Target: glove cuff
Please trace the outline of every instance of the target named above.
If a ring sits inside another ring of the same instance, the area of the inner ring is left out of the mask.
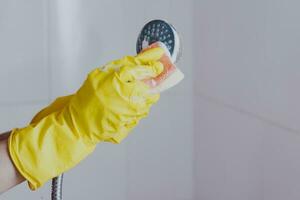
[[[95,149],[95,145],[86,142],[85,139],[80,136],[76,135],[64,124],[60,124],[59,121],[54,121],[56,116],[49,115],[34,126],[30,125],[24,128],[13,130],[8,140],[8,147],[10,156],[15,166],[19,172],[27,181],[31,190],[35,190],[41,186],[50,179],[72,168],[91,153]]]

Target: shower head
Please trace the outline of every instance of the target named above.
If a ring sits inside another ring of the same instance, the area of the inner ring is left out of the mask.
[[[168,64],[165,63],[163,71],[156,77],[150,81],[152,87],[156,89],[152,90],[155,92],[161,92],[166,90],[174,86],[180,82],[184,78],[184,74],[174,65],[179,59],[181,51],[181,47],[179,38],[177,33],[174,27],[165,21],[161,20],[152,20],[145,25],[142,29],[138,37],[136,45],[136,49],[137,53],[139,53],[148,48],[152,48],[158,46],[168,50],[169,51],[165,51],[165,56],[168,57]],[[167,61],[162,59],[161,62]]]
[[[149,22],[142,28],[142,29],[138,37],[136,45],[136,49],[137,53],[144,49],[153,43],[158,42],[158,41],[164,43],[171,55],[171,58],[174,63],[178,61],[180,56],[181,51],[180,40],[178,34],[173,26],[167,22],[162,20],[153,20]]]

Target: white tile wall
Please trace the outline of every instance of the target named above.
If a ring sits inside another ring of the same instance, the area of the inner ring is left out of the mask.
[[[129,138],[128,153],[128,163],[129,167],[128,172],[128,190],[129,194],[128,199],[174,199],[178,200],[183,199],[194,199],[193,172],[194,167],[193,148],[193,135],[189,134],[193,132],[193,117],[192,113],[193,106],[190,99],[185,96],[175,96],[163,94],[158,104],[154,106],[148,119],[143,120],[138,127]]]
[[[299,44],[299,35],[300,27],[298,22],[299,14],[298,10],[299,2],[291,0],[283,1],[269,1],[265,0],[243,1],[229,0],[231,1],[206,0],[202,1],[195,1],[195,24],[197,40],[195,55],[196,61],[195,76],[195,90],[196,94],[195,113],[195,130],[196,164],[197,199],[212,200],[254,199],[275,200],[279,199],[292,200],[300,198],[299,172],[299,124],[298,116],[300,112],[298,104],[300,97],[296,87],[299,83],[299,60],[297,56],[300,51]]]
[[[32,104],[39,103],[47,101],[49,97],[48,90],[48,80],[47,74],[48,72],[43,63],[37,62],[25,62],[21,64],[29,66],[20,68],[16,65],[12,63],[4,65],[0,70],[0,76],[1,82],[0,86],[1,96],[0,101],[0,105],[25,104]]]
[[[237,199],[250,200],[254,199],[261,200],[278,200],[285,199],[290,200],[299,199],[300,195],[299,172],[300,163],[299,159],[300,155],[299,147],[300,139],[299,135],[257,118],[253,115],[241,112],[230,107],[225,106],[218,101],[214,101],[202,96],[197,96],[198,102],[196,116],[197,121],[196,128],[196,157],[197,199],[232,200]]]
[[[210,200],[208,199],[219,200],[263,200],[263,168],[264,158],[262,154],[264,144],[263,141],[265,132],[273,129],[261,121],[218,104],[202,97],[197,97],[198,102],[195,115],[197,120],[196,127],[196,157],[197,199]]]
[[[51,189],[50,191],[51,186],[51,182],[46,183],[42,188],[37,191],[31,192],[29,192],[29,190],[28,186],[26,182],[23,182],[23,183],[4,193],[0,195],[0,200],[18,200],[22,199],[35,200],[46,200],[50,199]]]
[[[281,129],[271,128],[264,133],[264,145],[263,149],[264,165],[263,164],[264,170],[264,198],[266,199],[279,200],[283,199],[290,200],[295,200],[299,199],[300,195],[300,182],[299,184],[300,174],[299,170],[300,168],[300,135],[288,132]]]
[[[128,182],[127,181],[127,170],[126,166],[127,158],[126,144],[114,145],[101,143],[96,149],[90,156],[74,168],[65,174],[64,183],[64,199],[84,199],[86,198],[95,199],[126,200]]]
[[[0,8],[0,53],[1,57],[0,62],[0,77],[1,81],[0,88],[1,94],[0,103],[8,103],[34,101],[43,101],[48,99],[48,76],[46,58],[46,53],[47,47],[46,41],[47,37],[44,11],[46,0],[40,1],[35,0],[30,3],[14,1],[2,1]]]
[[[214,1],[206,0],[204,1],[196,1],[196,25],[198,40],[197,47],[198,68],[197,76],[198,74],[197,92],[205,94],[219,99],[227,103],[257,114],[283,125],[299,131],[300,129],[298,118],[300,111],[298,104],[300,100],[300,96],[296,89],[300,79],[300,73],[299,69],[300,62],[297,55],[300,53],[299,42],[300,26],[298,22],[299,13],[297,9],[300,5],[299,1],[287,0],[289,1],[270,1],[264,0],[242,1],[231,0],[229,1]]]
[[[0,129],[0,133],[2,133],[16,127],[22,127],[29,123],[35,114],[45,106],[47,102],[43,102],[45,103],[36,103],[27,105],[25,104],[16,104],[0,105],[0,125],[1,123]]]

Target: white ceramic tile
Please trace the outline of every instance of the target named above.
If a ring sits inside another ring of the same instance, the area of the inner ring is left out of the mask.
[[[33,105],[13,105],[1,106],[0,104],[0,133],[10,130],[13,128],[22,127],[29,123],[30,121],[37,112],[47,105],[47,102],[43,103],[41,103]]]
[[[48,81],[46,61],[47,46],[46,45],[47,39],[44,9],[45,7],[45,1],[34,1],[30,3],[26,2],[10,1],[1,1],[0,6],[0,25],[1,29],[0,34],[0,52],[1,56],[0,63],[0,87],[1,95],[0,102],[15,102],[30,101],[43,100],[48,98]]]
[[[296,200],[300,199],[300,182],[299,184],[300,176],[300,135],[289,133],[283,130],[274,128],[267,130],[264,134],[263,158],[264,164],[264,199],[269,200]]]
[[[50,57],[52,61],[51,65],[52,73],[52,89],[53,96],[60,95],[67,93],[73,92],[78,89],[89,71],[114,59],[117,59],[127,54],[131,54],[135,53],[135,43],[129,43],[134,36],[128,37],[130,30],[123,21],[126,20],[121,1],[91,1],[83,3],[79,2],[75,4],[71,1],[55,1],[50,3],[50,8],[54,11],[50,13],[50,27],[51,31],[50,46]],[[113,10],[113,15],[110,14]],[[129,31],[125,31],[127,28]]]
[[[258,114],[282,124],[298,130],[300,129],[298,118],[300,111],[298,104],[300,100],[300,96],[296,89],[299,84],[300,76],[298,55],[300,51],[298,43],[299,39],[300,27],[298,20],[299,13],[297,9],[300,5],[299,1],[282,1],[278,0],[272,1],[261,0],[247,1],[210,1],[207,0],[203,1],[197,1],[195,9],[196,15],[195,25],[197,30],[196,37],[198,41],[195,56],[198,67],[196,73],[197,84],[196,84],[197,92],[212,96],[232,105]]]
[[[195,113],[195,133],[196,167],[196,185],[197,199],[211,200],[263,200],[263,179],[262,154],[263,136],[267,126],[261,121],[216,104],[201,98],[197,98],[197,103]]]
[[[111,144],[105,144],[103,143],[98,145],[96,149],[90,156],[64,175],[64,198],[77,200],[84,199],[88,197],[92,197],[89,199],[97,199],[126,200],[127,187],[126,166],[126,145],[124,144],[117,145]]]
[[[200,199],[228,200],[241,199],[250,199],[295,200],[300,198],[300,184],[298,183],[300,172],[299,150],[300,139],[299,135],[284,129],[265,122],[250,115],[233,110],[200,97],[198,103],[196,110],[196,150],[197,198]]]
[[[43,57],[46,33],[45,32],[45,28],[48,24],[45,24],[45,18],[44,11],[45,1],[41,1],[35,0],[30,3],[13,0],[11,1],[1,1],[1,17],[0,24],[1,28],[0,39],[1,44],[0,48],[1,58],[1,66],[6,63],[14,63],[19,64],[19,67],[26,67],[24,61],[30,61],[39,60]]]
[[[25,68],[19,68],[9,64],[5,66],[7,68],[0,68],[0,91],[1,95],[0,101],[0,105],[16,104],[29,103],[34,103],[43,101],[47,101],[49,95],[48,92],[47,69],[37,63],[33,64],[34,63],[27,63],[28,66]]]
[[[147,200],[154,199],[193,199],[193,165],[194,161],[193,152],[193,120],[191,99],[183,96],[170,96],[162,95],[158,104],[154,106],[148,118],[144,119],[127,139],[129,140],[128,149],[128,199],[143,199]]]
[[[51,191],[51,180],[44,185],[44,186],[39,189],[35,191],[31,191],[28,186],[27,182],[24,182],[20,184],[8,191],[0,195],[0,200],[18,200],[22,199],[35,200],[46,200],[50,199]]]

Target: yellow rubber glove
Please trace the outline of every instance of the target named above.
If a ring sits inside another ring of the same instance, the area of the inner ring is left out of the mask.
[[[156,77],[163,69],[162,64],[158,61],[164,52],[162,48],[155,48],[133,57],[128,56],[108,64],[101,69],[96,69],[90,73],[80,89],[75,94],[57,99],[53,104],[43,110],[35,116],[30,125],[20,129],[14,129],[11,134],[9,140],[9,149],[10,155],[18,171],[28,180],[30,188],[34,190],[41,186],[48,180],[72,168],[93,151],[97,143],[104,141],[115,143],[120,143],[128,134],[132,128],[136,126],[140,119],[147,116],[150,108],[159,98],[159,94],[153,94],[149,93],[150,88],[142,80],[152,77]]]

